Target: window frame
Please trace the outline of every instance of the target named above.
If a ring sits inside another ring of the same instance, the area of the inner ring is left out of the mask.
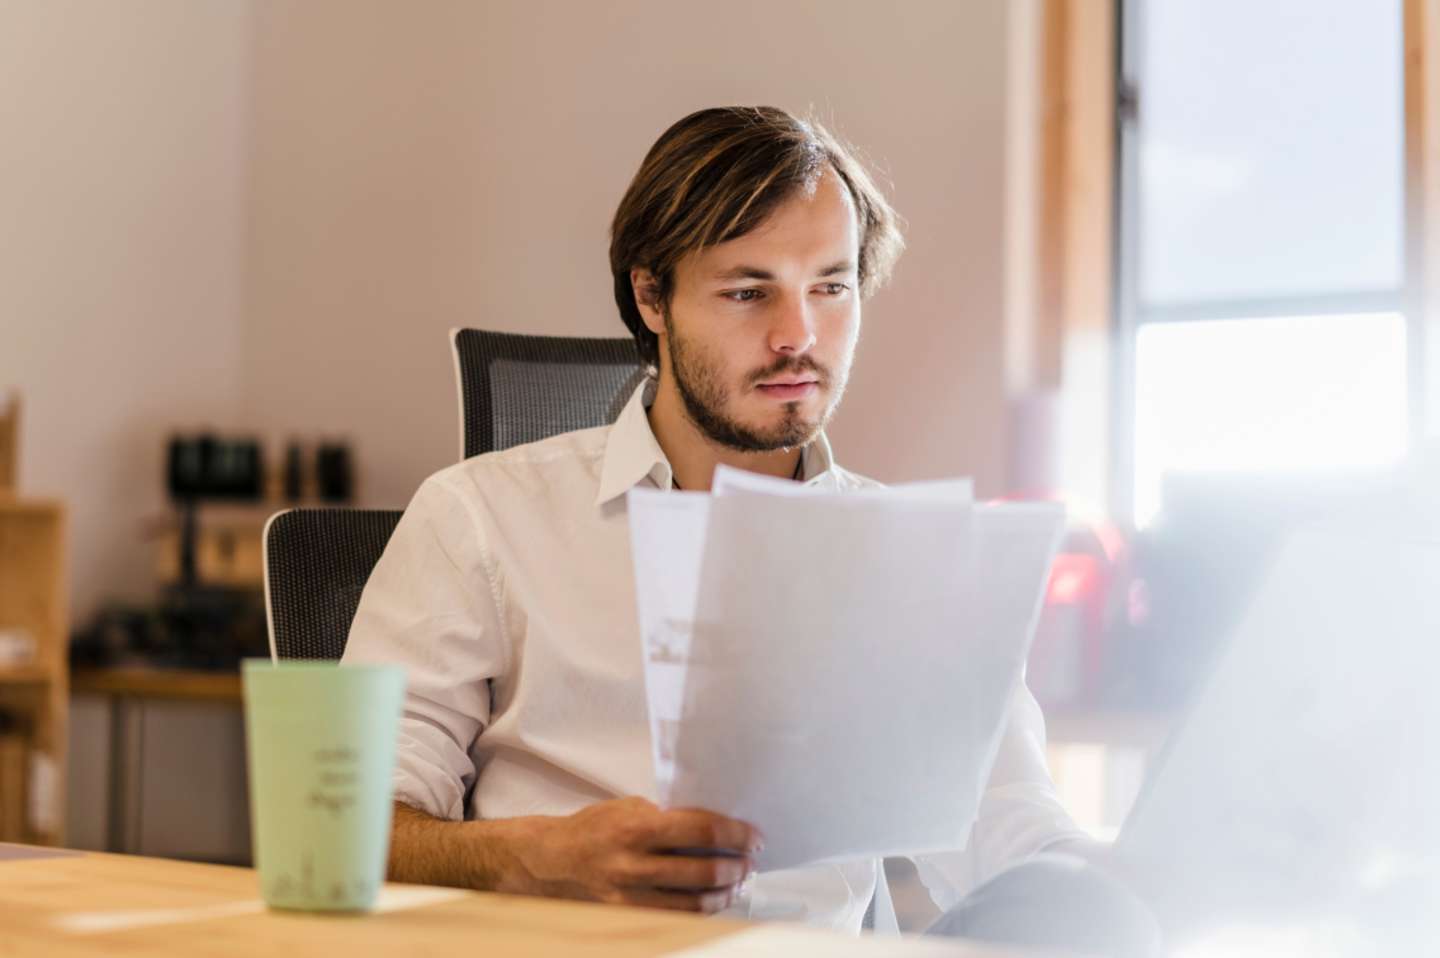
[[[1438,209],[1434,123],[1428,120],[1427,88],[1436,78],[1427,74],[1425,50],[1437,49],[1432,38],[1440,12],[1440,0],[1401,0],[1402,12],[1404,205],[1402,210],[1403,272],[1401,287],[1393,291],[1351,292],[1320,296],[1209,300],[1160,306],[1139,302],[1138,116],[1144,97],[1137,80],[1144,0],[1112,0],[1115,34],[1113,121],[1114,148],[1113,317],[1110,423],[1111,447],[1108,497],[1111,516],[1126,528],[1134,528],[1135,488],[1136,341],[1142,326],[1159,323],[1398,312],[1403,317],[1406,331],[1407,398],[1410,445],[1413,450],[1427,433],[1426,406],[1440,407],[1440,401],[1427,401],[1427,346],[1427,333],[1437,319],[1427,314],[1427,272],[1440,279],[1435,255],[1427,256],[1425,220]]]

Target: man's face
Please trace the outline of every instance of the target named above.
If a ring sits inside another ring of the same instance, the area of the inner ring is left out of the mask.
[[[689,417],[714,442],[743,451],[768,451],[804,445],[825,425],[843,394],[860,326],[857,217],[849,190],[829,169],[810,190],[789,198],[758,228],[745,236],[687,256],[677,265],[673,295],[663,318],[661,388],[669,377],[680,394]]]

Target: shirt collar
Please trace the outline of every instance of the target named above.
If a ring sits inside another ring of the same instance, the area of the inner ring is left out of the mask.
[[[831,471],[834,465],[832,449],[823,429],[814,440],[801,450],[801,481],[807,485],[820,484]]]
[[[623,494],[647,477],[651,477],[659,488],[669,488],[672,481],[671,467],[649,424],[647,411],[654,398],[655,381],[648,376],[636,389],[610,429],[607,438],[596,504],[602,505]]]
[[[606,444],[596,502],[600,506],[618,497],[648,478],[660,489],[669,489],[673,480],[672,469],[650,426],[647,411],[654,398],[656,381],[647,377],[636,389],[610,429]],[[801,453],[801,478],[806,485],[819,483],[834,465],[831,446],[823,431]]]

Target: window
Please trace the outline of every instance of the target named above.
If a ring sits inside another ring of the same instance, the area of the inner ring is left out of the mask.
[[[1414,318],[1406,316],[1404,59],[1401,0],[1127,0],[1122,6],[1118,286],[1122,350],[1120,385],[1121,507],[1142,527],[1163,511],[1166,478],[1184,474],[1284,473],[1366,469],[1393,464],[1407,451],[1412,390],[1407,375]]]

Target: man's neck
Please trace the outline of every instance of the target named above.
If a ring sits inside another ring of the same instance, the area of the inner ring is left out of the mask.
[[[672,384],[662,379],[648,414],[651,429],[671,466],[677,486],[688,491],[709,491],[716,465],[722,464],[747,471],[788,479],[797,475],[802,450],[795,449],[756,453],[742,452],[716,443],[704,434],[685,411],[683,401]]]

